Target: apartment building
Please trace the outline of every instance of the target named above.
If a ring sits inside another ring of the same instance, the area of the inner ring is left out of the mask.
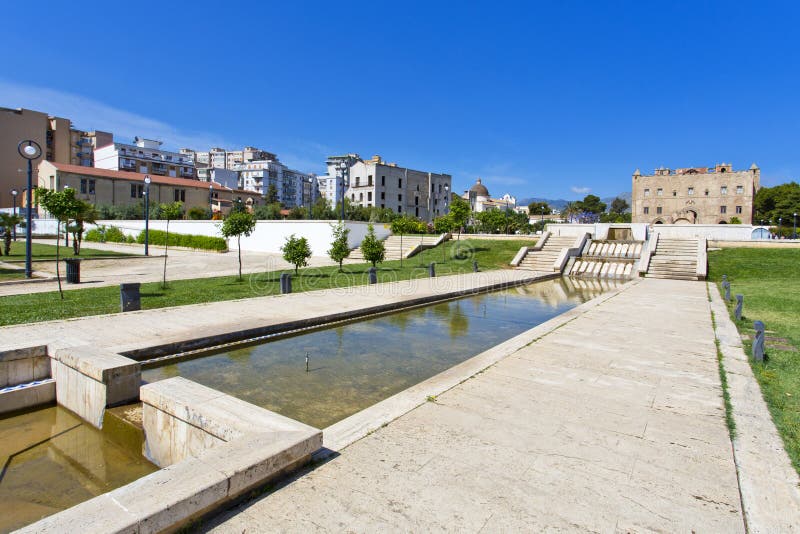
[[[27,165],[16,150],[21,140],[33,140],[41,146],[43,153],[41,159],[34,162],[35,166],[41,161],[50,161],[77,165],[92,166],[94,161],[94,148],[100,144],[107,144],[113,141],[112,133],[97,131],[87,132],[74,128],[70,119],[52,116],[43,112],[25,109],[0,108],[0,207],[12,206],[11,189],[16,189],[21,196],[27,186]]]
[[[50,162],[41,162],[35,182],[40,187],[52,190],[62,190],[68,186],[76,191],[76,197],[96,205],[138,205],[144,200],[145,182],[145,174],[129,171],[112,170]],[[148,174],[151,180],[150,189],[150,200],[154,203],[182,202],[187,211],[193,207],[208,208],[212,205],[226,213],[234,202],[242,202],[247,208],[263,204],[261,196],[255,192],[232,189],[222,184],[201,182],[197,180],[152,174]]]
[[[187,155],[176,152],[166,151],[161,149],[162,142],[136,137],[133,144],[114,143],[98,148],[94,152],[95,167],[108,170],[125,171],[176,178],[196,179],[196,171],[193,159]]]
[[[196,164],[203,164],[211,168],[221,168],[230,170],[239,165],[254,161],[278,160],[277,156],[273,153],[254,147],[247,146],[240,150],[229,150],[222,148],[214,147],[207,151],[197,151],[187,148],[180,149],[181,154],[192,157]]]
[[[735,171],[730,163],[721,163],[711,167],[695,167],[674,169],[662,168],[656,169],[652,175],[643,175],[637,168],[632,177],[632,219],[634,223],[665,224],[724,224],[737,220],[744,224],[752,224],[755,195],[760,186],[760,170],[754,162],[748,170]]]
[[[261,161],[252,161],[234,166],[233,170],[240,173],[240,186],[246,190],[258,192],[262,195],[266,195],[270,185],[275,186],[279,201],[288,208],[299,206],[309,206],[315,202],[318,196],[317,180],[315,175],[293,170],[277,160],[265,160]]]
[[[372,206],[389,209],[428,221],[449,212],[449,196],[452,189],[452,178],[449,174],[420,171],[398,166],[396,163],[385,162],[378,154],[369,160],[364,160],[356,154],[348,154],[343,156],[333,156],[328,158],[328,173],[325,177],[326,198],[335,191],[337,178],[343,174],[349,181],[344,194],[354,204],[366,207]]]

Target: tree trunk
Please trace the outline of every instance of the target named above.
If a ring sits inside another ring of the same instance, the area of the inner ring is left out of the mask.
[[[239,267],[239,281],[243,280],[242,279],[242,270],[241,249],[241,238],[240,234],[237,238],[238,257]]]
[[[169,219],[167,219],[166,227],[165,248],[164,264],[163,271],[163,277],[162,288],[166,288],[166,272],[167,266],[168,248],[169,226]]]
[[[5,254],[6,256],[10,256],[10,250],[12,239],[11,232],[7,230],[4,238],[5,240]]]
[[[56,257],[56,265],[57,279],[60,297],[63,301],[64,297],[61,283],[60,272],[60,221],[57,221],[57,234]]]

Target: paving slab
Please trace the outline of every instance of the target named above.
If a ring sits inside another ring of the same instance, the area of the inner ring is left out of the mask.
[[[342,449],[337,456],[264,497],[225,512],[202,528],[214,532],[532,531],[547,530],[587,531],[686,531],[745,532],[735,464],[727,429],[706,288],[703,282],[647,279],[628,285],[598,305],[580,307],[574,318],[545,334],[530,331],[530,341],[477,374]]]

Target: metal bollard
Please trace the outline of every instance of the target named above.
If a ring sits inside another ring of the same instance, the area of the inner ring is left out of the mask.
[[[286,273],[282,273],[280,277],[281,293],[283,294],[287,294],[292,292],[291,278],[291,274]]]
[[[121,312],[136,311],[141,310],[140,293],[140,283],[124,283],[120,285]]]
[[[763,361],[764,357],[765,327],[763,321],[754,321],[753,326],[755,330],[755,336],[753,341],[752,350],[753,358],[757,361]]]
[[[477,272],[479,271],[478,267],[478,263],[477,261],[473,261],[473,272]]]
[[[429,277],[434,277],[436,276],[435,271],[435,264],[433,261],[429,266]]]
[[[722,275],[722,280],[723,282],[727,281],[727,275],[725,274]]]
[[[722,286],[725,291],[725,297],[724,297],[726,301],[730,301],[731,300],[730,293],[730,284],[727,280],[723,280],[722,285]]]
[[[376,284],[377,282],[377,269],[374,267],[370,267],[368,270],[369,280],[369,284]]]
[[[743,301],[743,295],[737,293],[736,298],[737,302],[735,310],[735,317],[737,321],[741,319],[742,315]]]

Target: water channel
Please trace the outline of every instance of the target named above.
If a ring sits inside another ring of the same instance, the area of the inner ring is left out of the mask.
[[[291,337],[225,351],[144,371],[143,380],[150,382],[176,376],[181,376],[318,428],[323,428],[474,356],[616,286],[614,281],[581,281],[562,278],[432,305]],[[309,371],[305,363],[306,353],[309,358]]]

